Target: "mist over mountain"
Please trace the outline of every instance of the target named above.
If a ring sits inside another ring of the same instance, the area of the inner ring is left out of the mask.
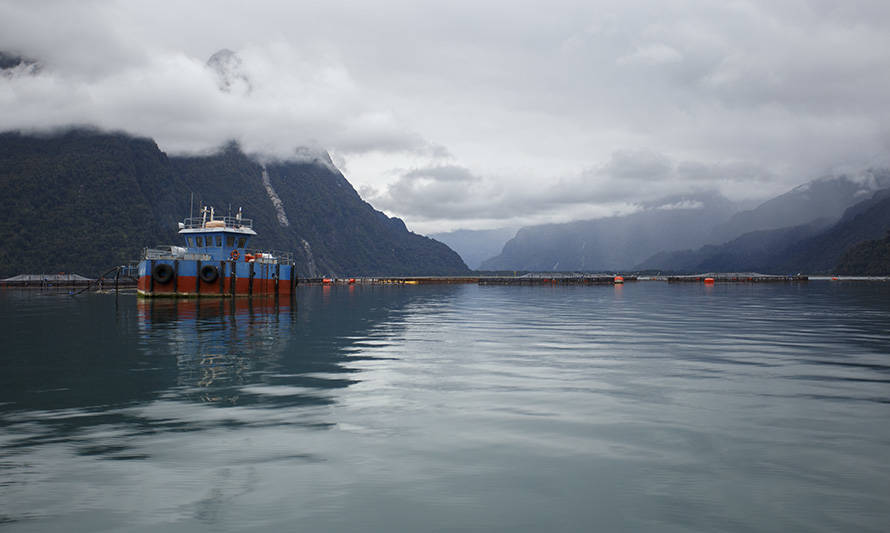
[[[753,209],[739,212],[723,223],[716,227],[709,241],[713,243],[722,243],[752,231],[776,229],[808,224],[821,219],[838,220],[847,208],[869,197],[876,191],[890,186],[890,169],[869,169],[857,175],[843,175],[813,180],[765,202]]]
[[[12,76],[21,73],[28,73],[33,74],[39,72],[40,68],[39,63],[32,59],[21,55],[0,50],[0,75],[7,76]]]
[[[505,243],[516,235],[517,228],[498,228],[489,230],[468,230],[464,229],[441,233],[429,234],[430,237],[446,244],[458,253],[469,267],[477,270],[485,260],[491,258],[500,253]]]
[[[785,228],[749,232],[726,243],[718,245],[706,245],[696,250],[660,252],[635,266],[636,270],[659,270],[677,272],[753,272],[774,273],[778,270],[786,272],[775,264],[784,261],[784,255],[792,245],[819,233],[832,224],[829,219],[821,219],[811,223]]]
[[[890,189],[884,189],[847,209],[839,220],[822,219],[798,226],[750,232],[724,244],[703,246],[699,249],[659,253],[640,263],[636,268],[643,269],[692,272],[723,271],[754,271],[766,273],[830,273],[839,265],[843,265],[844,274],[865,274],[854,269],[867,263],[872,259],[853,259],[847,252],[864,241],[879,239],[890,229]],[[865,248],[857,253],[862,256],[870,254]],[[878,248],[880,243],[872,243],[871,247]]]
[[[10,132],[0,134],[0,197],[4,198],[5,215],[0,221],[0,276],[28,273],[71,271],[94,276],[104,269],[138,258],[142,247],[181,242],[175,224],[188,216],[190,192],[203,204],[216,206],[218,214],[241,206],[258,233],[252,245],[294,252],[300,276],[459,274],[468,270],[458,255],[440,242],[409,232],[401,220],[384,215],[362,200],[344,176],[329,162],[303,152],[293,160],[262,160],[246,155],[234,142],[214,154],[195,156],[167,156],[151,139],[85,130],[74,130],[61,133],[36,136]]]
[[[696,247],[707,241],[715,226],[728,220],[735,210],[733,203],[716,193],[668,198],[648,206],[642,211],[627,215],[566,223],[521,228],[514,238],[507,242],[499,255],[483,262],[481,266],[482,270],[516,270],[549,271],[582,270],[587,271],[627,269],[655,253],[668,247]]]
[[[238,54],[231,50],[227,49],[221,49],[213,54],[207,61],[207,66],[216,73],[220,90],[227,92],[231,92],[233,88],[240,87],[244,91],[249,93],[252,89],[252,84],[244,69],[242,60]]]

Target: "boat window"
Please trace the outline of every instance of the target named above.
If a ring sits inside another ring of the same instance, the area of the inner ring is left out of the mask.
[[[198,236],[196,237],[197,247],[202,247],[204,246],[203,242],[203,238],[202,236]]]
[[[234,246],[235,242],[235,237],[231,235],[228,235],[226,239],[227,245],[228,248],[232,248]]]
[[[187,242],[187,245],[190,247],[195,247],[195,238],[193,237],[188,237],[186,238]]]
[[[218,247],[222,247],[222,237],[221,235],[217,235],[216,238],[216,246]]]
[[[245,246],[246,242],[246,238],[244,237],[240,237],[238,240],[238,248],[242,248]]]

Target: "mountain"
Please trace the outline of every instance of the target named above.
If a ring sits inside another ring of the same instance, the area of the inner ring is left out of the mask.
[[[163,243],[180,243],[175,224],[189,214],[189,193],[221,212],[242,207],[259,234],[252,243],[257,247],[294,251],[300,276],[463,274],[469,271],[458,255],[440,242],[409,232],[401,220],[388,217],[363,201],[342,174],[327,160],[302,157],[294,161],[260,161],[243,153],[235,143],[213,154],[197,156],[168,156],[150,139],[80,129],[40,136],[9,132],[0,134],[0,197],[4,198],[5,215],[0,222],[0,276],[28,273],[67,271],[96,275],[104,269],[138,258],[141,248]]]
[[[890,276],[890,230],[887,234],[883,239],[867,241],[852,247],[842,256],[835,268],[836,274],[847,275]]]
[[[219,89],[224,92],[232,92],[233,87],[240,86],[243,91],[247,93],[251,92],[253,88],[251,81],[245,73],[243,67],[243,62],[238,54],[228,49],[221,49],[212,55],[208,60],[206,64],[217,76],[218,84]]]
[[[488,230],[467,230],[463,229],[450,232],[431,234],[430,237],[444,243],[457,252],[469,267],[475,269],[479,268],[483,261],[496,255],[500,252],[507,241],[516,235],[517,228],[499,228]]]
[[[23,58],[19,56],[4,52],[0,50],[0,70],[4,70],[13,68],[17,66],[23,62]]]
[[[797,187],[765,202],[753,209],[737,213],[725,222],[715,227],[709,241],[711,243],[722,243],[744,234],[754,231],[784,228],[808,224],[818,219],[838,220],[847,208],[871,196],[875,191],[890,187],[890,169],[870,169],[854,177],[846,175],[817,179]]]
[[[0,51],[0,76],[13,76],[17,74],[35,74],[41,70],[40,64],[36,61],[32,59],[12,53]]]
[[[481,270],[567,271],[572,270],[595,271],[609,271],[629,268],[657,252],[669,248],[695,247],[705,243],[715,225],[727,220],[734,210],[734,204],[717,194],[666,199],[639,212],[628,215],[560,224],[553,224],[521,228],[513,239],[507,242],[499,255],[482,263]]]
[[[890,228],[890,188],[876,193],[869,199],[848,209],[839,222],[817,235],[792,245],[787,252],[787,259],[777,258],[776,265],[789,271],[820,273],[830,273],[839,262],[848,249],[862,242],[882,238]]]
[[[773,272],[772,266],[794,244],[819,233],[832,223],[826,218],[807,224],[785,228],[749,232],[727,243],[720,245],[706,245],[696,250],[688,250],[669,252],[659,252],[636,266],[635,270],[663,270],[677,272]]]
[[[840,263],[852,269],[855,263],[844,261],[845,252],[860,243],[882,237],[890,228],[890,188],[875,192],[871,197],[848,208],[838,222],[830,223],[826,219],[788,228],[750,232],[727,243],[704,246],[698,249],[656,254],[636,267],[640,269],[656,269],[668,271],[756,271],[766,273],[829,273]]]

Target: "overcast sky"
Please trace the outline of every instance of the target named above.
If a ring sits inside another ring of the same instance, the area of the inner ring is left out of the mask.
[[[249,151],[288,155],[298,146],[324,147],[357,190],[376,207],[405,219],[411,229],[424,233],[460,228],[487,228],[586,218],[627,211],[665,195],[717,190],[734,199],[763,198],[824,174],[887,164],[890,139],[890,1],[555,1],[341,2],[245,1],[181,2],[0,0],[0,49],[40,60],[40,70],[20,68],[0,76],[0,129],[37,128],[86,123],[151,136],[169,153],[208,150],[234,137]],[[228,61],[227,84],[205,63],[219,49],[232,49],[240,60]]]

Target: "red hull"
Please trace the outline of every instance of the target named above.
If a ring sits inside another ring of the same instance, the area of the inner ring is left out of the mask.
[[[151,277],[147,275],[139,278],[137,285],[138,292],[145,296],[232,296],[231,278],[227,277],[211,283],[203,282],[198,276],[180,276],[174,281],[163,284],[155,282],[152,287]],[[239,278],[235,284],[235,296],[270,295],[275,295],[275,280],[269,279],[254,278],[252,286],[249,279]],[[291,280],[280,280],[278,284],[278,296],[291,296]]]

